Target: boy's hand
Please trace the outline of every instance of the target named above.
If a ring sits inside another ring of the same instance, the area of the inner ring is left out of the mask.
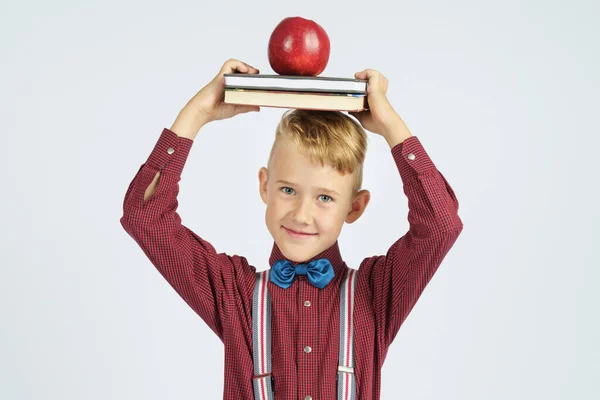
[[[258,74],[259,70],[241,61],[234,59],[230,59],[224,63],[218,74],[190,100],[186,106],[194,109],[197,113],[198,117],[202,119],[203,124],[213,121],[230,118],[238,114],[254,111],[260,111],[260,107],[256,106],[235,105],[223,103],[225,81],[224,74],[236,72],[251,74]]]
[[[388,81],[380,72],[372,69],[366,69],[355,74],[356,79],[368,80],[367,89],[367,98],[369,106],[369,110],[358,112],[348,112],[357,119],[366,130],[383,136],[389,142],[397,142],[404,139],[410,135],[401,118],[396,112],[389,101],[386,96]]]

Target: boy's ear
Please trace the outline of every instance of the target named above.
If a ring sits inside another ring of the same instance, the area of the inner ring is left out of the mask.
[[[258,176],[259,180],[259,191],[261,198],[266,205],[267,203],[268,196],[267,189],[268,176],[268,172],[267,168],[263,167],[259,170]]]
[[[360,190],[356,195],[352,203],[351,209],[346,218],[345,221],[350,224],[354,222],[362,215],[366,208],[370,200],[370,192],[367,190]]]

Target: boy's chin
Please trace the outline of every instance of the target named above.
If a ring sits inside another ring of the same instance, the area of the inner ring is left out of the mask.
[[[300,246],[295,246],[284,243],[277,243],[278,247],[286,259],[296,263],[300,263],[305,262],[311,259],[326,249],[310,248],[300,248]]]

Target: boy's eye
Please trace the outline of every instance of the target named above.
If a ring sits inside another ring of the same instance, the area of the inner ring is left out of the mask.
[[[289,187],[284,187],[280,189],[286,194],[290,195],[294,194],[294,189],[293,189]]]
[[[326,195],[321,195],[320,194],[319,199],[324,202],[329,202],[333,200],[330,196]]]

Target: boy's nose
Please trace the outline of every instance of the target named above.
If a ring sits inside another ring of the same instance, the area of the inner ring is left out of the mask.
[[[310,224],[312,221],[312,215],[310,207],[310,203],[307,201],[298,201],[292,215],[295,222],[302,224]]]

